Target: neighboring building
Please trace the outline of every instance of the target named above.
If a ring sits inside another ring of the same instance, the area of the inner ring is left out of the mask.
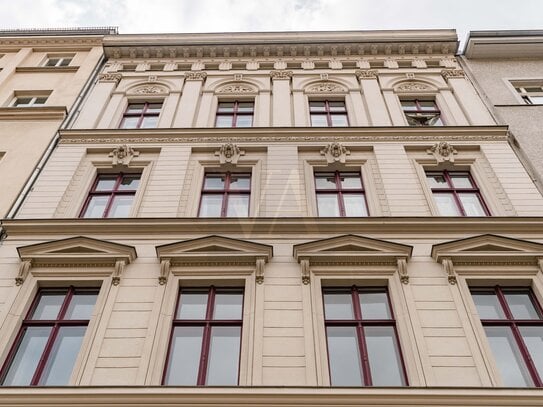
[[[0,31],[0,217],[5,217],[48,148],[52,147],[58,129],[77,99],[103,55],[102,42],[103,35],[115,33],[114,29],[70,29],[66,30],[22,30]]]
[[[519,149],[519,155],[527,161],[526,166],[530,171],[540,190],[543,190],[543,49],[543,30],[506,30],[502,31],[473,31],[469,34],[464,52],[460,60],[466,71],[482,95],[485,102],[495,116],[498,123],[508,125],[512,134],[513,147]]]
[[[7,235],[0,248],[0,399],[0,405],[134,405],[281,406],[314,405],[543,406],[543,367],[541,333],[543,326],[543,199],[509,144],[507,126],[497,125],[456,60],[457,38],[454,30],[348,32],[119,35],[104,37],[105,64],[72,125],[60,131],[60,142],[14,218],[2,222]]]

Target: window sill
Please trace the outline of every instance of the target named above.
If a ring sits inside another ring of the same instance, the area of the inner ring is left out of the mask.
[[[0,107],[0,120],[63,120],[68,112],[65,106],[42,106],[40,107]]]
[[[15,71],[17,73],[66,73],[77,72],[80,66],[71,66],[55,67],[41,66],[39,67],[17,67]]]

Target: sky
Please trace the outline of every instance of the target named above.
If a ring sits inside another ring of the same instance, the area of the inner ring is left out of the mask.
[[[117,26],[121,34],[140,33],[236,32],[255,31],[351,30],[434,28],[455,28],[463,41],[470,30],[499,29],[543,29],[543,0],[333,0],[0,0],[0,29],[89,27],[96,26]]]

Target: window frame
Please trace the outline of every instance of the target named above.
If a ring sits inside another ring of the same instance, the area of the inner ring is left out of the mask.
[[[148,100],[139,102],[135,100],[129,100],[122,114],[121,119],[117,128],[122,130],[147,129],[151,129],[158,128],[160,117],[164,109],[164,100],[160,99],[161,100]],[[157,127],[141,127],[145,119],[150,117],[157,117]],[[137,123],[135,127],[123,127],[125,120],[124,119],[138,117]],[[144,105],[141,113],[127,113],[131,105],[136,105],[138,104],[142,104]],[[153,104],[161,104],[160,111],[157,113],[148,113],[149,105]]]
[[[437,209],[437,216],[453,216],[451,215],[441,215],[433,193],[452,194],[456,207],[461,212],[459,216],[464,217],[468,216],[465,211],[458,194],[463,193],[472,193],[477,197],[485,213],[484,217],[490,217],[492,214],[482,195],[481,190],[472,175],[470,170],[449,170],[445,169],[441,170],[429,169],[425,169],[425,181],[433,200],[434,205]],[[452,179],[455,175],[462,174],[467,175],[474,188],[455,188]],[[429,183],[427,177],[433,175],[442,175],[445,179],[448,185],[448,188],[433,188]]]
[[[319,171],[315,170],[314,172],[313,179],[315,194],[317,214],[320,217],[318,206],[318,194],[335,194],[337,198],[339,213],[339,217],[351,217],[346,214],[345,208],[345,204],[343,196],[345,194],[362,194],[366,213],[368,214],[365,217],[371,216],[369,210],[364,183],[361,171],[338,170],[332,171]],[[348,189],[344,190],[341,185],[341,174],[357,174],[361,184],[361,189]],[[317,189],[317,174],[328,174],[334,174],[335,185],[336,189]]]
[[[310,98],[308,101],[309,119],[309,123],[310,127],[323,128],[343,128],[350,127],[349,114],[348,116],[347,104],[345,98],[340,99],[318,98]],[[319,126],[313,125],[313,119],[312,121],[313,114],[326,114],[327,126]],[[333,126],[332,116],[345,116],[346,120],[346,126]],[[330,102],[339,102],[343,103],[344,111],[340,112],[335,112],[331,111],[330,106]],[[311,104],[315,102],[320,103],[325,102],[324,112],[312,112]]]
[[[443,119],[443,112],[438,105],[435,98],[410,98],[406,96],[404,97],[400,97],[400,105],[402,113],[406,122],[409,127],[439,127],[446,126],[446,123]],[[416,114],[431,114],[437,117],[441,124],[434,124],[430,125],[426,124],[419,125],[413,125],[409,123],[408,116],[409,113]],[[434,110],[424,110],[421,106],[420,102],[433,102],[434,106]],[[402,102],[414,102],[416,110],[405,110]]]
[[[73,55],[71,56],[47,56],[47,57],[43,65],[45,67],[57,68],[61,67],[69,67],[72,62],[74,57]],[[58,59],[57,63],[52,65],[49,64],[50,60]],[[64,60],[65,61],[68,60],[68,64],[63,64]]]
[[[228,214],[228,207],[229,197],[232,195],[237,195],[248,196],[247,217],[250,217],[251,209],[251,204],[252,172],[224,171],[222,172],[209,170],[204,172],[201,185],[200,196],[198,207],[197,217],[202,218],[207,218],[200,215],[200,213],[204,196],[215,195],[222,195],[221,209],[220,218],[229,218]],[[225,188],[221,190],[206,190],[205,187],[206,175],[225,175]],[[247,176],[249,180],[249,189],[245,190],[231,190],[230,187],[232,174],[240,176]]]
[[[255,101],[253,100],[233,99],[235,100],[218,100],[217,105],[214,123],[214,127],[219,129],[224,128],[249,128],[254,127],[255,113]],[[251,125],[247,126],[237,127],[237,116],[251,116]],[[231,126],[223,126],[219,127],[217,124],[219,117],[229,117],[230,115],[232,119]],[[234,103],[233,113],[220,112],[220,107],[222,103]],[[249,112],[239,112],[239,105],[242,103],[252,103],[252,110]]]
[[[37,95],[33,94],[35,95],[21,95],[15,96],[10,104],[10,107],[23,108],[42,107],[46,104],[49,97],[49,95]],[[17,105],[17,101],[22,98],[29,98],[31,99],[30,103],[25,104],[21,105]],[[46,100],[42,103],[36,104],[36,100],[41,98],[45,98]]]
[[[514,89],[517,94],[524,103],[528,105],[543,105],[543,86],[541,82],[537,84],[519,84],[511,83]],[[536,93],[534,96],[531,92],[526,91],[527,88],[540,88],[540,91],[532,93]],[[537,97],[542,99],[541,102],[535,103],[530,97]]]
[[[124,195],[133,197],[130,212],[133,213],[137,195],[139,190],[142,186],[143,172],[125,172],[121,171],[116,173],[100,172],[97,173],[84,201],[82,208],[79,213],[79,218],[86,218],[85,214],[93,197],[96,196],[108,196],[108,201],[103,212],[101,217],[89,217],[89,219],[108,219],[110,210],[116,196],[122,196]],[[118,188],[125,176],[126,177],[135,176],[139,174],[139,182],[137,190],[119,190]],[[114,187],[112,190],[104,191],[96,191],[96,188],[102,176],[106,177],[109,176],[116,176]]]

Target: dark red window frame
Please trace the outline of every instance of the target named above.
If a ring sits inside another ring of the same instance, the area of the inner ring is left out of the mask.
[[[254,119],[254,102],[252,101],[234,100],[236,101],[227,101],[219,102],[217,109],[215,125],[217,124],[219,117],[231,117],[231,127],[233,128],[237,127],[237,120],[238,116],[251,116],[251,127]],[[221,103],[234,103],[233,112],[220,112]],[[247,111],[239,110],[240,103],[252,103],[252,111]]]
[[[432,193],[448,193],[453,196],[456,206],[460,211],[462,216],[467,216],[460,199],[458,195],[460,193],[472,193],[476,195],[484,211],[486,216],[490,216],[490,212],[473,177],[469,171],[452,171],[445,170],[441,171],[427,171],[426,176],[442,175],[446,180],[448,187],[446,188],[437,188],[431,187]],[[455,188],[451,178],[456,175],[463,175],[468,177],[474,188]]]
[[[150,117],[157,117],[160,115],[160,111],[156,112],[149,112],[149,105],[154,104],[164,104],[160,101],[155,102],[133,103],[128,104],[120,124],[119,128],[123,129],[124,122],[128,118],[132,118],[136,117],[139,118],[137,123],[134,128],[138,129],[142,127],[141,126],[145,118]],[[137,105],[142,103],[144,106],[140,113],[129,113],[130,105]],[[162,105],[161,108],[162,111]]]
[[[229,195],[245,195],[249,196],[248,208],[247,209],[248,215],[250,211],[251,177],[251,173],[233,173],[228,171],[219,173],[209,172],[204,174],[204,179],[202,186],[200,201],[198,212],[200,214],[203,197],[206,195],[223,195],[220,217],[227,217]],[[206,176],[225,176],[225,180],[224,189],[205,189],[205,182]],[[243,176],[249,178],[249,189],[230,189],[232,175],[237,176]]]
[[[213,315],[215,296],[217,292],[237,292],[244,295],[243,288],[232,287],[224,288],[218,288],[212,285],[211,287],[181,289],[178,296],[175,309],[175,315],[177,316],[181,298],[184,292],[204,292],[208,293],[208,299],[205,319],[174,319],[172,323],[172,327],[165,366],[162,379],[164,385],[171,362],[170,358],[174,328],[178,326],[203,326],[204,328],[199,366],[197,378],[197,386],[202,386],[206,385],[206,378],[212,328],[216,326],[231,326],[240,327],[240,336],[243,328],[243,319],[235,320],[217,319],[213,319]],[[239,382],[239,360],[238,362],[238,384]],[[241,336],[240,338],[240,359],[241,357]],[[243,304],[241,314],[243,317]]]
[[[482,326],[505,326],[510,328],[516,343],[519,348],[521,355],[529,373],[534,383],[535,387],[543,387],[543,379],[539,374],[520,332],[518,327],[527,326],[543,326],[543,310],[531,289],[526,287],[504,287],[497,285],[493,287],[474,287],[470,288],[471,293],[494,293],[497,297],[499,303],[506,318],[498,319],[480,319]],[[504,293],[518,292],[527,293],[540,319],[515,319]]]
[[[85,292],[99,294],[99,289],[95,288],[77,288],[70,286],[67,288],[41,288],[36,295],[26,316],[22,323],[22,326],[16,338],[0,372],[0,383],[3,383],[7,374],[16,355],[25,332],[28,327],[43,326],[48,327],[52,327],[50,334],[31,381],[30,385],[34,386],[38,385],[46,365],[48,361],[58,333],[61,328],[67,326],[88,326],[90,320],[63,319],[75,293]],[[67,293],[64,300],[56,320],[34,320],[31,318],[36,308],[43,293]]]
[[[330,172],[315,172],[314,175],[315,189],[316,195],[323,194],[337,195],[340,217],[346,217],[345,203],[344,202],[343,195],[348,194],[363,194],[363,200],[366,210],[369,214],[366,197],[364,186],[361,174],[361,172],[338,171]],[[341,183],[341,176],[345,174],[356,175],[360,178],[361,188],[357,189],[343,189]],[[336,189],[318,189],[316,181],[318,177],[323,177],[327,174],[334,174]],[[317,209],[318,211],[318,204]]]
[[[401,364],[401,372],[405,385],[408,386],[408,380],[407,373],[397,331],[396,324],[389,293],[387,287],[359,287],[354,285],[349,288],[342,287],[328,288],[323,288],[323,304],[325,303],[324,296],[327,293],[346,293],[350,291],[354,315],[354,319],[345,320],[335,319],[330,320],[326,318],[326,313],[324,313],[325,331],[327,327],[356,327],[358,346],[360,354],[364,380],[363,386],[372,386],[371,368],[369,362],[369,357],[365,341],[364,331],[364,327],[369,326],[389,326],[393,328]],[[391,319],[363,319],[362,314],[359,297],[359,293],[366,293],[369,292],[376,292],[385,293],[387,297],[390,314]],[[331,373],[330,364],[330,359],[328,359],[329,369]]]
[[[346,119],[347,126],[349,126],[349,120],[346,107],[345,101],[337,100],[330,100],[326,99],[324,100],[313,100],[309,101],[310,119],[312,124],[311,115],[321,115],[326,114],[327,123],[327,127],[346,127],[344,126],[333,126],[332,116],[344,116]],[[325,102],[325,112],[312,110],[312,102],[320,103]],[[337,103],[343,103],[343,111],[332,111],[330,107],[330,102]]]
[[[119,190],[119,187],[124,177],[132,177],[139,176],[141,181],[141,173],[124,173],[122,172],[117,174],[98,174],[91,189],[88,194],[86,201],[79,216],[81,218],[85,217],[85,214],[91,200],[94,196],[109,196],[102,218],[108,218],[110,210],[116,196],[120,195],[133,196],[137,193],[137,189],[123,190]],[[101,177],[110,177],[115,175],[117,176],[113,189],[104,191],[97,191],[96,189]]]
[[[409,99],[402,99],[401,102],[414,102],[415,106],[415,110],[406,110],[402,105],[402,109],[405,115],[412,114],[420,114],[425,115],[423,114],[433,115],[437,116],[442,124],[443,122],[442,114],[435,101],[436,100],[431,100]],[[430,110],[421,106],[421,102],[432,102],[435,107],[433,110]]]

